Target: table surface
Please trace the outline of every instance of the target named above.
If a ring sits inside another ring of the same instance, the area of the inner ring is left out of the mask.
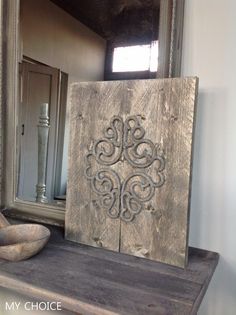
[[[20,262],[8,262],[0,259],[0,286],[15,290],[19,293],[44,301],[61,301],[63,308],[79,314],[99,314],[108,315],[123,314],[132,315],[136,314],[145,315],[173,315],[196,314],[218,262],[220,256],[216,253],[189,247],[189,261],[187,269],[182,269],[157,262],[78,244],[63,240],[63,230],[59,228],[51,228],[52,235],[49,242],[43,251],[31,259]]]

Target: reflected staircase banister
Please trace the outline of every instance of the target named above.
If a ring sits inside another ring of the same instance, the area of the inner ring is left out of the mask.
[[[49,131],[50,127],[49,122],[49,107],[48,103],[43,103],[40,107],[40,113],[38,127],[38,181],[36,187],[36,202],[43,203],[48,203],[48,199],[46,195],[46,179],[47,165],[48,147]]]

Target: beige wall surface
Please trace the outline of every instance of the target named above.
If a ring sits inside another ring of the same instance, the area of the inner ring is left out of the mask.
[[[38,1],[32,0],[21,0],[20,14],[21,16],[21,53],[28,57],[59,69],[69,74],[69,92],[72,82],[85,81],[96,81],[103,80],[106,45],[106,41],[70,15],[48,0],[42,0]],[[62,171],[61,194],[63,194],[66,188],[67,176],[68,129],[68,118],[66,122]]]
[[[193,170],[193,186],[190,229],[190,245],[215,251],[220,253],[220,261],[198,315],[236,315],[236,309],[236,74],[236,38],[235,34],[236,26],[236,0],[186,0],[182,66],[182,75],[186,76],[199,75],[199,96]]]
[[[42,0],[38,1],[32,0],[21,0],[21,31],[23,50],[23,54],[36,60],[61,70],[69,74],[70,81],[81,81],[102,80],[103,78],[106,43],[105,40],[93,32],[77,20],[48,0]]]

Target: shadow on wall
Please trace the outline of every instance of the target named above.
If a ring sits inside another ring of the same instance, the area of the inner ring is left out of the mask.
[[[199,247],[218,252],[220,255],[220,261],[215,274],[199,311],[199,315],[204,314],[217,314],[234,315],[235,313],[227,312],[227,305],[235,305],[236,293],[236,272],[235,265],[236,261],[235,248],[235,221],[236,217],[235,208],[235,191],[230,190],[234,176],[231,166],[233,161],[230,160],[232,155],[232,124],[229,120],[232,118],[227,105],[229,92],[226,88],[219,87],[212,89],[200,90],[198,104],[194,151],[192,195],[191,208],[190,233],[190,243],[192,246]]]
[[[236,280],[235,264],[231,264],[221,257],[220,261],[215,274],[211,282],[208,290],[199,311],[198,315],[205,314],[210,314],[215,315],[213,314],[235,315],[235,310],[232,314],[227,311],[227,305],[229,305],[235,300],[236,296],[236,290],[235,286]],[[222,294],[223,291],[223,296]],[[223,306],[222,304],[223,301]]]
[[[227,141],[225,133],[221,130],[227,130],[227,107],[224,111],[222,108],[227,101],[227,92],[219,87],[214,89],[200,90],[198,96],[194,150],[191,208],[190,235],[190,242],[197,246],[200,246],[208,250],[213,250],[218,251],[224,244],[225,231],[223,229],[225,225],[223,212],[225,208],[225,200],[226,188],[225,181],[227,181],[226,175],[225,154],[227,154]],[[213,223],[215,218],[219,219],[217,215],[221,215],[221,229],[217,231]]]

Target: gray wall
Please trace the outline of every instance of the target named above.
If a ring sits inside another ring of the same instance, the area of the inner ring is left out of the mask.
[[[73,82],[84,81],[92,81],[103,80],[104,68],[106,45],[106,41],[64,11],[48,0],[42,0],[38,1],[32,0],[21,0],[21,50],[24,55],[31,58],[61,70],[69,74],[69,91]],[[65,190],[67,179],[67,161],[68,139],[68,120],[66,120],[65,137],[62,172],[61,194]]]
[[[204,299],[199,315],[236,315],[236,309],[236,73],[236,37],[235,33],[236,27],[236,0],[186,0],[183,49],[182,75],[197,75],[200,79],[199,102],[198,106],[196,139],[194,155],[193,184],[193,190],[190,229],[190,245],[219,252],[221,256],[214,278]]]

